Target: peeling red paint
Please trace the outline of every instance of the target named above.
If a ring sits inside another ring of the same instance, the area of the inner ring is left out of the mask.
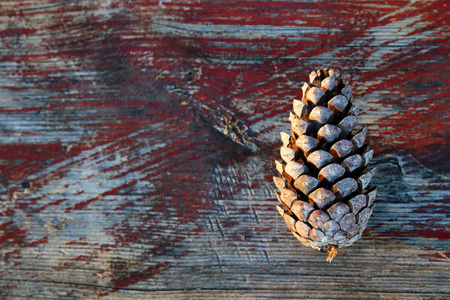
[[[168,269],[168,262],[159,263],[154,266],[150,266],[140,271],[134,272],[126,271],[129,269],[126,267],[116,263],[111,266],[115,272],[116,276],[120,274],[121,276],[116,279],[114,277],[112,283],[114,287],[121,288],[128,287],[128,286],[147,279],[152,277],[157,274],[161,273],[163,271]]]
[[[46,236],[38,240],[31,242],[26,245],[26,247],[35,247],[42,244],[46,244],[48,241],[48,237]]]
[[[0,39],[9,38],[13,36],[20,36],[24,35],[27,36],[32,34],[36,32],[36,29],[26,28],[9,28],[1,30],[0,31]]]
[[[450,258],[450,253],[435,253],[433,254],[420,254],[417,256],[422,257],[428,257],[430,261],[448,261]],[[435,259],[432,259],[433,258]]]
[[[0,237],[0,244],[2,247],[13,246],[13,245],[20,246],[25,246],[26,244],[25,240],[27,235],[26,234],[26,230],[21,229],[16,227],[13,222],[10,222],[9,224],[2,229],[2,234]]]
[[[391,237],[413,237],[426,238],[442,240],[450,240],[450,232],[446,229],[438,229],[422,230],[416,229],[414,230],[407,230],[403,231],[399,230],[390,230],[389,232],[385,232],[384,235]]]

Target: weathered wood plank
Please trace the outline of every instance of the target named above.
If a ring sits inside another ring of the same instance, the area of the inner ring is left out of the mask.
[[[449,207],[447,101],[449,97],[448,16],[445,1],[354,1],[240,2],[218,1],[1,1],[0,13],[0,298],[169,299],[173,298],[248,299],[304,298],[313,299],[450,299],[449,277],[450,263],[448,220]],[[377,204],[362,239],[350,248],[343,248],[330,266],[322,254],[301,245],[288,231],[276,208],[273,160],[279,158],[279,131],[288,131],[292,98],[301,96],[301,87],[311,70],[330,65],[339,68],[351,85],[376,156],[371,163],[378,167],[372,183],[378,186]],[[259,151],[238,144],[259,144]]]

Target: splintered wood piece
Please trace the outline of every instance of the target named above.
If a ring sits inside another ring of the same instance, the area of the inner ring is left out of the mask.
[[[338,82],[334,77],[330,76],[326,78],[321,82],[321,89],[325,92],[333,90],[336,86]]]
[[[340,134],[344,137],[348,137],[355,127],[357,122],[357,118],[354,116],[348,115],[350,116],[347,116],[336,126],[341,129],[342,133]]]
[[[339,115],[343,113],[349,102],[345,96],[341,95],[337,95],[330,100],[327,105],[328,109],[332,110],[335,114]]]
[[[354,213],[347,213],[347,214],[343,216],[341,220],[339,222],[341,229],[345,231],[349,231],[347,230],[356,223],[356,218]]]
[[[300,221],[302,221],[306,222],[314,208],[311,204],[305,201],[300,200],[296,201],[292,204],[292,206],[291,211],[295,214]]]
[[[363,166],[367,166],[371,160],[373,156],[373,150],[370,150],[368,151],[363,154]]]
[[[347,157],[341,164],[347,171],[349,173],[353,172],[362,166],[363,162],[363,161],[362,157],[358,154],[354,154],[354,155]]]
[[[295,226],[296,220],[288,213],[284,213],[283,216],[284,219],[286,224],[289,228],[290,230],[294,232],[296,231]]]
[[[344,87],[341,91],[341,92],[350,102],[353,99],[352,90],[351,86],[348,86]]]
[[[371,189],[365,194],[367,199],[367,207],[371,207],[376,197],[377,193],[377,188],[375,187]]]
[[[285,147],[289,147],[288,146],[290,142],[290,135],[284,132],[280,132],[281,139],[283,143],[284,148]]]
[[[309,194],[309,198],[310,202],[314,203],[319,209],[321,209],[330,204],[336,199],[335,195],[329,190],[328,190],[324,188],[319,188],[313,192]]]
[[[342,217],[346,214],[350,212],[350,210],[349,206],[344,203],[340,202],[337,202],[327,210],[327,212],[334,221],[339,222]]]
[[[352,226],[348,229],[347,234],[347,238],[351,238],[358,234],[360,229],[360,226],[357,224],[356,224]]]
[[[357,215],[357,223],[363,225],[367,224],[368,221],[372,213],[372,209],[368,207],[366,207],[358,214]]]
[[[317,150],[313,152],[307,157],[307,161],[315,166],[316,166],[316,168],[320,169],[329,164],[333,162],[334,158],[333,157],[329,152],[321,150]]]
[[[308,219],[308,223],[314,227],[315,228],[319,228],[321,229],[323,227],[324,223],[330,220],[330,216],[325,212],[319,209],[317,209],[312,212]]]
[[[307,105],[300,100],[294,99],[293,102],[293,109],[296,115],[300,118],[304,118],[308,117],[309,113],[309,109],[308,109]]]
[[[311,228],[307,223],[301,221],[297,221],[295,224],[295,228],[297,233],[301,236],[304,237],[308,237],[308,234]]]
[[[309,232],[308,236],[309,238],[310,239],[314,241],[320,241],[325,235],[320,229],[316,228],[312,228]]]
[[[280,174],[281,176],[283,173],[283,164],[276,160],[275,159],[275,163],[276,169]]]
[[[312,131],[313,125],[310,123],[302,119],[300,119],[297,117],[290,119],[291,123],[291,127],[292,131],[296,133],[299,136],[308,133]]]
[[[304,165],[294,161],[291,161],[287,163],[285,167],[285,172],[289,175],[295,180],[301,175],[308,172],[309,171],[307,167]]]
[[[333,220],[327,220],[329,221],[325,222],[322,228],[322,231],[328,236],[332,236],[341,229],[339,223]]]
[[[329,75],[330,76],[334,76],[332,77],[337,78],[341,75],[340,74],[339,70],[333,69],[331,69],[328,71]]]
[[[318,76],[318,73],[317,75],[316,71],[312,71],[309,76],[309,80],[312,85]]]
[[[342,230],[339,230],[338,232],[334,234],[333,238],[335,241],[339,241],[345,239],[346,237],[346,232]]]
[[[322,99],[325,94],[325,92],[321,89],[317,87],[313,86],[315,87],[312,87],[307,91],[306,98],[315,105],[316,105],[320,104]]]
[[[348,115],[349,115],[353,116],[358,117],[359,113],[359,107],[355,105],[352,105],[352,106],[349,110],[347,114]]]
[[[321,169],[318,175],[319,182],[320,181],[327,180],[327,182],[332,183],[333,183],[340,179],[345,173],[345,168],[338,164],[333,163],[328,165]]]
[[[341,130],[337,127],[335,125],[329,124],[325,124],[318,130],[317,137],[318,140],[324,139],[327,143],[330,143],[336,140],[339,136],[341,132]]]
[[[319,142],[318,141],[318,140],[310,136],[306,135],[301,135],[296,141],[296,146],[302,150],[305,154],[310,152],[316,148]]]
[[[288,147],[283,146],[283,147],[280,148],[280,154],[282,159],[287,163],[294,159],[296,154],[296,151]]]
[[[308,175],[304,174],[294,181],[294,187],[302,192],[307,195],[318,186],[319,182],[315,177]]]
[[[374,174],[375,174],[376,169],[375,167],[363,174],[357,179],[360,189],[361,190],[365,190],[368,186]]]
[[[281,193],[281,197],[280,195],[281,200],[286,206],[286,207],[290,208],[292,204],[292,202],[296,200],[297,198],[297,194],[294,192],[286,188],[284,188],[280,191]]]
[[[319,128],[323,125],[329,123],[331,119],[333,116],[333,111],[325,107],[321,106],[315,106],[310,113],[309,118],[310,119],[312,124],[317,128]]]
[[[302,100],[305,99],[306,99],[306,95],[308,90],[310,87],[308,83],[304,82],[304,83],[301,89],[302,89]]]
[[[273,180],[276,186],[280,191],[280,193],[282,189],[285,188],[285,180],[281,178],[275,176],[274,175]]]
[[[357,214],[362,208],[366,206],[366,202],[367,200],[365,195],[361,194],[358,195],[352,198],[347,202],[351,210],[354,214]]]
[[[351,154],[354,149],[354,146],[352,142],[344,139],[337,142],[330,148],[330,153],[336,158],[343,158]]]
[[[358,150],[360,148],[364,145],[367,135],[367,126],[365,126],[357,133],[356,133],[352,139],[352,141]]]
[[[346,198],[358,189],[358,184],[356,180],[352,178],[346,178],[336,183],[332,186],[332,190],[335,194],[339,195],[340,198]]]

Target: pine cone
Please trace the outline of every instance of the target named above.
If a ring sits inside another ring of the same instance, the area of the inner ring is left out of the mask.
[[[367,126],[358,129],[357,123],[358,107],[352,104],[351,86],[345,86],[338,70],[326,69],[311,72],[309,83],[304,83],[302,100],[293,99],[294,113],[290,112],[291,134],[281,132],[282,145],[280,152],[284,163],[274,161],[281,177],[274,177],[274,182],[280,191],[277,196],[282,205],[276,205],[279,212],[294,235],[306,246],[329,252],[328,259],[329,263],[337,253],[338,248],[350,246],[360,238],[373,211],[376,188],[367,188],[375,170],[367,167],[373,155],[373,150],[369,150],[366,142]]]

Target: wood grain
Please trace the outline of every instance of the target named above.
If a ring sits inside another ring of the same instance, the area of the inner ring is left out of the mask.
[[[0,299],[289,299],[450,299],[449,203],[448,116],[449,82],[448,7],[445,1],[175,1],[55,1],[1,1],[0,12]],[[280,131],[288,131],[292,98],[301,96],[301,87],[311,70],[330,65],[345,73],[361,111],[360,122],[368,125],[368,139],[376,154],[371,164],[377,167],[372,183],[378,186],[377,204],[362,239],[350,248],[342,249],[331,265],[325,261],[325,255],[301,245],[289,232],[274,206],[277,202],[272,177],[277,174],[273,160],[279,158]]]

